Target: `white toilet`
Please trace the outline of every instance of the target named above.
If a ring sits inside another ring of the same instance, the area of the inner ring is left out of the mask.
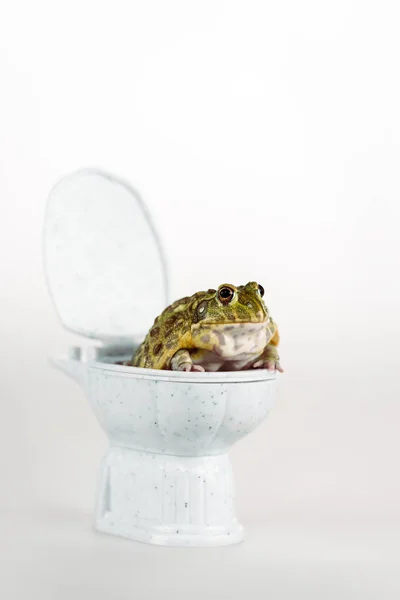
[[[229,448],[263,421],[276,399],[276,373],[265,370],[212,373],[188,373],[126,367],[116,363],[129,359],[155,318],[172,299],[168,298],[166,268],[159,240],[138,194],[127,184],[106,173],[92,170],[82,170],[62,179],[50,193],[44,229],[44,260],[49,290],[61,322],[66,329],[98,341],[86,353],[74,346],[66,356],[52,360],[53,365],[70,375],[83,387],[96,416],[109,438],[110,446],[100,469],[94,524],[97,530],[149,543],[176,546],[211,546],[232,544],[242,540],[243,530],[235,516],[232,468],[228,457]]]

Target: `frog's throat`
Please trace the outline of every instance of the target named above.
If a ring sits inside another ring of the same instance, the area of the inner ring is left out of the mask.
[[[262,322],[247,322],[231,324],[227,323],[220,324],[211,322],[201,324],[192,330],[192,338],[194,347],[210,350],[222,358],[227,359],[232,359],[240,355],[246,354],[249,358],[253,356],[258,356],[273,337],[275,327],[269,320]]]

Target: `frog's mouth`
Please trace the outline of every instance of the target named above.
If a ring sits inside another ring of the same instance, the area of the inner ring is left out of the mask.
[[[275,327],[269,318],[263,321],[259,321],[255,322],[251,321],[236,321],[235,323],[223,322],[202,321],[196,324],[192,325],[192,331],[198,333],[213,331],[217,331],[223,335],[227,334],[236,336],[244,334],[253,334],[264,329],[270,329],[274,331]]]

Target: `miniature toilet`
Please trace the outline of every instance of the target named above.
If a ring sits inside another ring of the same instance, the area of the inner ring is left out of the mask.
[[[109,438],[109,448],[100,468],[94,522],[96,530],[144,542],[172,546],[211,546],[233,544],[242,540],[243,530],[235,515],[232,467],[228,455],[229,448],[263,421],[276,400],[276,373],[265,370],[252,370],[236,372],[196,373],[162,371],[124,366],[118,363],[129,359],[156,317],[172,299],[168,297],[166,267],[160,242],[140,196],[130,185],[106,173],[93,170],[82,170],[63,178],[50,192],[44,226],[44,258],[47,283],[59,319],[66,329],[96,341],[85,351],[73,346],[66,355],[52,360],[52,364],[77,381],[84,390],[97,419]]]

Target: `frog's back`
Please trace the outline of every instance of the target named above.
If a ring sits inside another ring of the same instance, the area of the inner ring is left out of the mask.
[[[161,315],[156,318],[154,323],[143,342],[137,351],[133,358],[132,365],[136,367],[159,369],[165,369],[169,368],[170,361],[174,354],[182,348],[189,348],[193,347],[191,332],[191,326],[195,309],[198,304],[207,294],[207,292],[198,292],[192,296],[183,298],[176,301],[165,309]]]

